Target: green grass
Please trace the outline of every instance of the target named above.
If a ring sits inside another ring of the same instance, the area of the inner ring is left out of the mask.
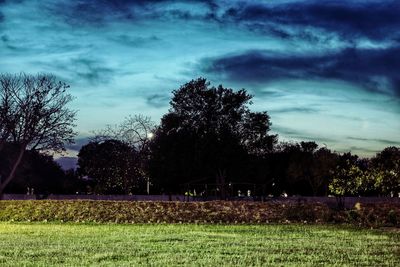
[[[10,223],[2,222],[0,226],[0,266],[49,266],[53,265],[84,266],[124,266],[145,265],[168,266],[184,265],[207,266],[226,266],[239,265],[243,266],[278,265],[292,266],[305,265],[310,266],[321,265],[400,266],[400,233],[340,226],[304,225],[207,225],[185,224],[147,224],[141,225],[111,224]]]

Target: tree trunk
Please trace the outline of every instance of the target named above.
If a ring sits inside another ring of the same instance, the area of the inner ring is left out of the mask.
[[[0,140],[0,153],[2,151],[5,144],[5,141],[4,140]]]
[[[8,133],[10,132],[6,132],[5,134],[4,132],[0,139],[0,152],[2,151],[5,145],[10,134]]]
[[[14,177],[18,168],[18,167],[22,160],[23,156],[25,152],[26,146],[22,146],[20,150],[17,158],[13,165],[12,169],[7,178],[3,181],[1,181],[0,186],[0,199],[4,198],[3,197],[3,192],[5,188]]]

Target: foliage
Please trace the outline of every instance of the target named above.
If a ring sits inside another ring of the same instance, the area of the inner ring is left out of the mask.
[[[96,143],[100,143],[104,141],[113,141],[117,140],[131,147],[133,154],[128,157],[132,159],[134,173],[131,171],[131,175],[135,176],[136,181],[135,190],[136,193],[145,193],[143,192],[149,193],[150,179],[147,168],[150,151],[149,144],[154,135],[155,129],[155,125],[151,118],[141,115],[127,116],[120,124],[112,125],[107,125],[105,129],[93,132],[95,135],[90,142]],[[146,181],[147,185],[146,190],[143,182]],[[124,191],[132,192],[131,188]],[[100,165],[99,168],[103,168]]]
[[[339,157],[338,163],[336,167],[332,172],[333,179],[329,186],[330,192],[337,196],[348,196],[357,195],[361,187],[364,174],[362,170],[359,165],[358,157],[350,154],[351,153],[345,153]]]
[[[400,191],[400,149],[395,147],[387,147],[370,160],[366,159],[360,159],[356,156],[349,153],[344,154],[340,156],[336,168],[332,171],[333,179],[330,185],[330,191],[334,194],[339,196],[350,195],[367,195],[396,196]]]
[[[253,154],[262,154],[272,151],[276,136],[268,135],[271,123],[266,112],[251,112],[249,108],[251,96],[243,89],[236,92],[223,86],[213,87],[203,78],[191,81],[173,92],[170,112],[163,116],[160,127],[155,131],[155,136],[151,144],[151,157],[149,165],[150,173],[166,192],[179,192],[179,186],[183,184],[194,180],[219,184],[221,196],[225,195],[225,185],[230,181],[240,179],[245,169],[248,155]]]
[[[274,178],[269,181],[270,187],[270,191],[275,195],[286,193],[290,195],[319,195],[326,196],[328,192],[328,186],[332,178],[331,171],[336,165],[337,159],[337,154],[324,147],[319,148],[315,142],[302,142],[298,143],[281,143],[276,147],[275,151],[263,159],[264,165],[268,166],[266,172],[269,177]]]
[[[94,185],[94,192],[102,194],[131,194],[141,181],[140,168],[135,160],[136,150],[127,144],[117,140],[107,140],[102,142],[92,142],[82,147],[78,155],[78,173],[82,176],[88,176],[89,179],[93,179]]]
[[[287,179],[293,186],[299,193],[299,188],[303,188],[303,194],[309,192],[308,194],[317,195],[327,195],[327,188],[331,178],[331,171],[334,167],[336,163],[336,155],[328,149],[324,147],[318,149],[318,145],[314,142],[300,142],[300,144],[287,144],[283,147],[284,151],[287,155],[286,159],[288,160],[287,174]]]
[[[67,175],[55,161],[54,161],[52,156],[40,154],[36,151],[27,151],[15,178],[11,181],[6,190],[8,192],[27,194],[28,192],[37,195],[41,195],[44,197],[50,194],[58,194],[75,193],[78,185],[78,181],[76,176]]]
[[[400,193],[400,148],[394,147],[387,147],[379,153],[375,157],[371,159],[371,173],[375,182],[375,186],[378,190],[377,191],[385,195],[389,195],[391,194],[395,195]]]

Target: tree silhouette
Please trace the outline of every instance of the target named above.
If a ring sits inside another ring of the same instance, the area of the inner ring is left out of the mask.
[[[67,175],[55,161],[54,161],[52,156],[39,153],[38,151],[32,150],[26,151],[13,180],[8,185],[5,192],[12,193],[19,193],[26,194],[29,187],[29,192],[35,194],[46,195],[50,194],[75,193],[78,188],[78,180],[72,175]],[[19,152],[19,148],[17,145],[6,143],[3,151],[0,155],[0,175],[6,176],[11,169],[13,164],[13,160]]]
[[[64,144],[73,142],[73,138],[76,134],[73,130],[75,117],[75,112],[66,107],[73,99],[71,95],[66,92],[69,86],[64,83],[57,81],[53,75],[41,74],[35,76],[22,73],[18,75],[0,75],[1,109],[1,144],[0,148],[4,147],[4,143],[8,142],[12,143],[18,147],[18,154],[9,173],[0,182],[0,196],[9,182],[13,179],[27,149],[41,151],[59,151],[64,149]]]
[[[295,144],[286,152],[289,152],[287,171],[287,178],[292,188],[291,190],[296,190],[295,194],[308,195],[312,194],[313,196],[322,195],[328,195],[328,186],[331,179],[331,171],[336,165],[336,155],[328,149],[323,147],[318,149],[318,145],[314,142],[300,142],[299,144]]]
[[[353,155],[350,153],[345,153],[339,156],[337,165],[332,171],[332,180],[329,186],[331,193],[338,197],[347,196],[356,196],[360,191],[364,174],[360,161],[357,155]]]
[[[277,136],[267,134],[271,126],[267,112],[251,112],[249,108],[251,97],[244,89],[235,92],[231,89],[221,86],[213,87],[203,78],[191,81],[174,91],[169,112],[164,116],[151,144],[151,151],[150,170],[151,174],[160,184],[164,191],[173,192],[179,191],[179,185],[195,180],[199,180],[217,183],[220,194],[224,195],[225,184],[230,180],[245,179],[243,173],[247,156],[252,153],[258,154],[271,152]]]
[[[105,140],[107,141],[96,142],[92,142],[82,147],[78,155],[78,172],[81,176],[84,175],[94,180],[95,185],[94,190],[96,193],[107,194],[131,194],[138,187],[142,177],[140,174],[140,170],[135,161],[135,150],[129,145],[118,140]]]
[[[373,158],[371,160],[371,168],[370,172],[372,173],[375,184],[376,189],[380,192],[385,195],[395,195],[400,193],[400,148],[394,147],[388,147],[384,149]]]
[[[154,135],[155,125],[151,118],[142,115],[127,116],[120,124],[112,125],[107,125],[105,129],[93,132],[95,135],[92,139],[93,142],[98,142],[110,140],[118,140],[131,147],[133,153],[132,157],[135,165],[136,173],[135,175],[137,180],[146,181],[146,191],[149,195],[151,181],[147,171],[147,162],[149,158],[149,145],[151,140]]]

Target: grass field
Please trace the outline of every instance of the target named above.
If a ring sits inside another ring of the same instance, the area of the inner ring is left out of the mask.
[[[161,224],[132,225],[116,224],[68,224],[46,223],[0,223],[0,266],[48,266],[52,265],[87,266],[112,266],[154,265],[161,266],[192,265],[201,266],[226,266],[239,265],[244,266],[275,265],[314,265],[400,266],[400,232],[359,229],[340,226],[280,225],[225,225]]]

